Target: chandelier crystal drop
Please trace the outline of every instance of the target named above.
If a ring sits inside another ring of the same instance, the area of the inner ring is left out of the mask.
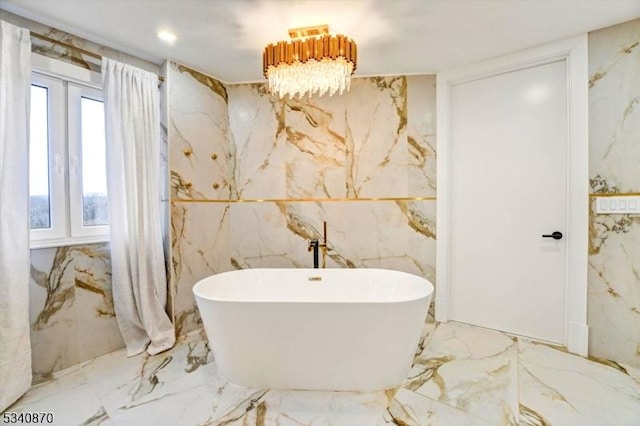
[[[355,71],[357,62],[357,48],[354,41],[342,35],[332,36],[328,34],[328,26],[291,29],[289,33],[293,40],[289,42],[281,41],[275,44],[269,44],[265,49],[263,55],[263,72],[268,81],[269,91],[281,97],[299,97],[329,94],[342,93],[349,90],[350,86],[351,76]],[[311,37],[320,33],[321,37]]]

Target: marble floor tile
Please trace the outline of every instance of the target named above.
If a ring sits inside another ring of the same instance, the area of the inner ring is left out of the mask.
[[[233,424],[234,418],[240,418],[256,404],[252,401],[263,396],[266,391],[259,391],[231,386],[224,388],[226,392],[218,394],[209,384],[203,384],[190,389],[186,389],[173,393],[163,393],[155,398],[142,401],[130,406],[117,410],[109,415],[116,425],[132,425],[141,426],[172,425],[176,426],[185,425],[222,425]]]
[[[390,402],[384,417],[385,423],[400,425],[412,425],[429,426],[433,425],[460,426],[489,426],[495,424],[471,415],[415,393],[406,389],[401,388]]]
[[[518,338],[519,358],[519,389],[521,424],[528,425],[597,426],[601,425],[632,426],[640,425],[640,384],[637,371],[631,370],[611,362],[598,362],[567,353],[560,349]]]
[[[506,425],[518,425],[517,368],[517,347],[514,339],[501,333],[461,324],[451,322],[438,325],[427,342],[422,352],[418,355],[403,387],[416,393],[495,424]]]
[[[216,369],[203,331],[199,330],[186,336],[172,349],[154,356],[143,354],[126,359],[124,349],[87,363],[83,368],[87,381],[93,388],[109,414],[115,418],[115,413],[122,410],[130,410],[136,407],[203,386],[217,378]]]
[[[323,425],[327,424],[336,426],[367,425],[375,426],[384,424],[383,418],[388,402],[385,392],[371,392],[367,393],[347,392],[293,391],[279,391],[273,390],[268,392],[263,401],[265,409],[265,423],[276,425]]]
[[[100,400],[87,382],[82,370],[86,363],[56,372],[50,381],[34,386],[18,401],[6,410],[6,412],[27,413],[52,413],[54,417],[54,425],[109,425],[110,420]],[[5,424],[1,417],[0,424]]]
[[[32,387],[9,411],[53,412],[56,425],[148,426],[155,425],[190,426],[246,426],[250,425],[271,426],[376,426],[381,425],[426,426],[430,425],[459,426],[522,425],[553,426],[640,426],[640,370],[608,361],[571,355],[560,349],[476,327],[452,323],[428,324],[424,329],[413,368],[402,387],[384,392],[329,392],[252,389],[231,384],[220,378],[204,330],[198,330],[180,339],[172,350],[153,356],[143,355],[127,358],[123,349],[53,374],[49,381]]]

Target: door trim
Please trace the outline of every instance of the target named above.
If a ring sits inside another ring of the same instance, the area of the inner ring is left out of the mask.
[[[568,152],[567,159],[567,213],[565,313],[564,343],[570,352],[582,355],[588,355],[587,294],[589,183],[588,164],[588,80],[587,35],[585,34],[489,60],[441,72],[436,76],[437,98],[437,129],[438,133],[437,150],[437,229],[436,250],[437,254],[435,312],[436,321],[444,322],[449,321],[450,285],[450,215],[451,207],[450,186],[451,166],[450,133],[451,125],[450,102],[452,85],[560,60],[566,61],[567,69]]]

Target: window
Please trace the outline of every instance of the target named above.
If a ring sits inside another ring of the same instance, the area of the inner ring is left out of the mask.
[[[106,241],[108,233],[108,207],[106,185],[106,168],[104,110],[101,90],[71,81],[35,72],[32,75],[30,124],[30,218],[32,247]]]
[[[31,117],[30,140],[30,173],[29,177],[30,191],[30,225],[32,229],[46,229],[51,227],[51,213],[49,180],[49,130],[47,125],[48,121],[48,99],[49,91],[48,87],[44,87],[34,84],[31,89]]]

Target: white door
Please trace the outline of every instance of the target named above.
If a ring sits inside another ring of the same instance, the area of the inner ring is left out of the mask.
[[[449,319],[558,343],[565,342],[566,243],[567,221],[567,67],[565,59],[504,73],[450,86],[450,243]],[[561,240],[543,236],[555,232],[563,233]]]

